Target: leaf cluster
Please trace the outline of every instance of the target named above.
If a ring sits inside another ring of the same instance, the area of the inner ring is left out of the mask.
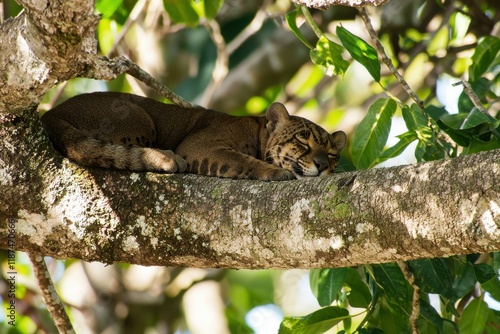
[[[412,302],[413,287],[406,279],[399,266],[394,263],[385,263],[353,268],[316,269],[310,271],[310,284],[313,292],[322,308],[304,317],[288,317],[282,322],[279,333],[321,333],[337,326],[338,333],[392,333],[411,332],[410,318],[412,311]],[[500,256],[496,252],[489,263],[475,263],[477,256],[465,256],[446,259],[428,259],[409,261],[407,264],[416,279],[415,283],[420,290],[418,326],[423,333],[495,333],[500,316],[500,312],[489,308],[485,300],[486,293],[494,299],[500,302],[500,282],[497,276]]]

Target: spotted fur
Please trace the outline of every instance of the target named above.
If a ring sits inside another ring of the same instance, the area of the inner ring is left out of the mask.
[[[338,163],[339,155],[346,143],[346,134],[341,131],[330,134],[317,125],[303,118],[289,115],[285,107],[279,103],[272,104],[268,109],[265,117],[236,117],[203,108],[185,108],[161,103],[150,99],[123,93],[102,92],[80,95],[69,100],[44,114],[41,119],[52,142],[59,151],[81,165],[120,169],[171,173],[182,172],[238,179],[279,180],[316,176],[332,173]]]

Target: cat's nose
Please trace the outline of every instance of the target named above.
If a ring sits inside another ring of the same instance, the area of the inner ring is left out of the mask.
[[[320,173],[326,169],[327,169],[329,165],[328,158],[326,154],[325,155],[321,154],[322,155],[318,155],[313,158],[313,161],[319,173]]]

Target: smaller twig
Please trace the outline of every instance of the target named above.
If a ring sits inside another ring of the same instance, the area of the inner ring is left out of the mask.
[[[246,40],[260,30],[265,20],[267,19],[268,15],[264,9],[269,5],[270,1],[269,0],[265,0],[260,8],[257,12],[254,18],[246,28],[242,31],[230,42],[227,45],[226,51],[228,55],[233,54],[235,50],[241,46]]]
[[[217,51],[217,57],[215,62],[215,66],[212,72],[212,80],[205,90],[201,99],[199,103],[202,105],[208,105],[215,91],[220,85],[226,76],[229,71],[229,55],[227,51],[226,44],[221,32],[219,24],[214,20],[209,20],[204,25],[209,33],[216,47]]]
[[[195,105],[185,100],[181,97],[173,92],[166,86],[157,80],[149,74],[143,70],[136,64],[130,60],[121,56],[120,59],[127,68],[126,73],[136,78],[146,84],[157,92],[161,95],[165,97],[173,103],[180,106],[185,107],[191,108],[195,107]]]
[[[42,256],[37,254],[28,254],[33,266],[33,271],[42,295],[43,300],[57,328],[60,333],[75,333],[75,331],[64,308],[64,306],[57,293],[54,284],[51,279],[47,266]]]
[[[405,278],[414,289],[413,293],[412,302],[412,312],[410,316],[410,321],[412,328],[412,334],[416,334],[420,333],[418,326],[417,321],[420,315],[420,288],[416,285],[414,276],[407,265],[404,261],[396,261],[403,274]]]
[[[427,116],[427,114],[424,107],[424,103],[412,89],[403,77],[394,66],[391,60],[387,55],[381,43],[378,38],[376,33],[372,25],[369,17],[365,8],[364,7],[358,10],[361,17],[368,31],[377,51],[379,54],[382,60],[390,70],[407,93],[415,102],[423,113]]]
[[[465,94],[467,95],[477,109],[482,112],[488,115],[490,114],[487,111],[484,107],[479,98],[470,85],[467,81],[463,80],[460,81],[451,85],[454,86],[463,85]]]
[[[462,81],[452,84],[452,86],[454,86],[463,85],[465,94],[467,95],[474,105],[478,110],[486,115],[491,118],[493,118],[488,112],[486,108],[484,107],[479,98],[472,88],[470,84],[466,81],[464,80],[460,80]],[[491,127],[492,134],[499,140],[500,140],[500,132],[495,128]]]

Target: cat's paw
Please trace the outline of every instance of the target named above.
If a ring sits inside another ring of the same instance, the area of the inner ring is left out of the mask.
[[[176,154],[171,150],[149,149],[144,153],[143,159],[146,165],[148,170],[157,172],[172,173],[181,173],[185,171],[187,167],[187,162],[181,157]]]
[[[265,174],[262,179],[262,180],[269,181],[277,181],[292,180],[296,178],[294,174],[290,171],[286,169],[280,168],[275,168],[270,171],[270,172]]]

